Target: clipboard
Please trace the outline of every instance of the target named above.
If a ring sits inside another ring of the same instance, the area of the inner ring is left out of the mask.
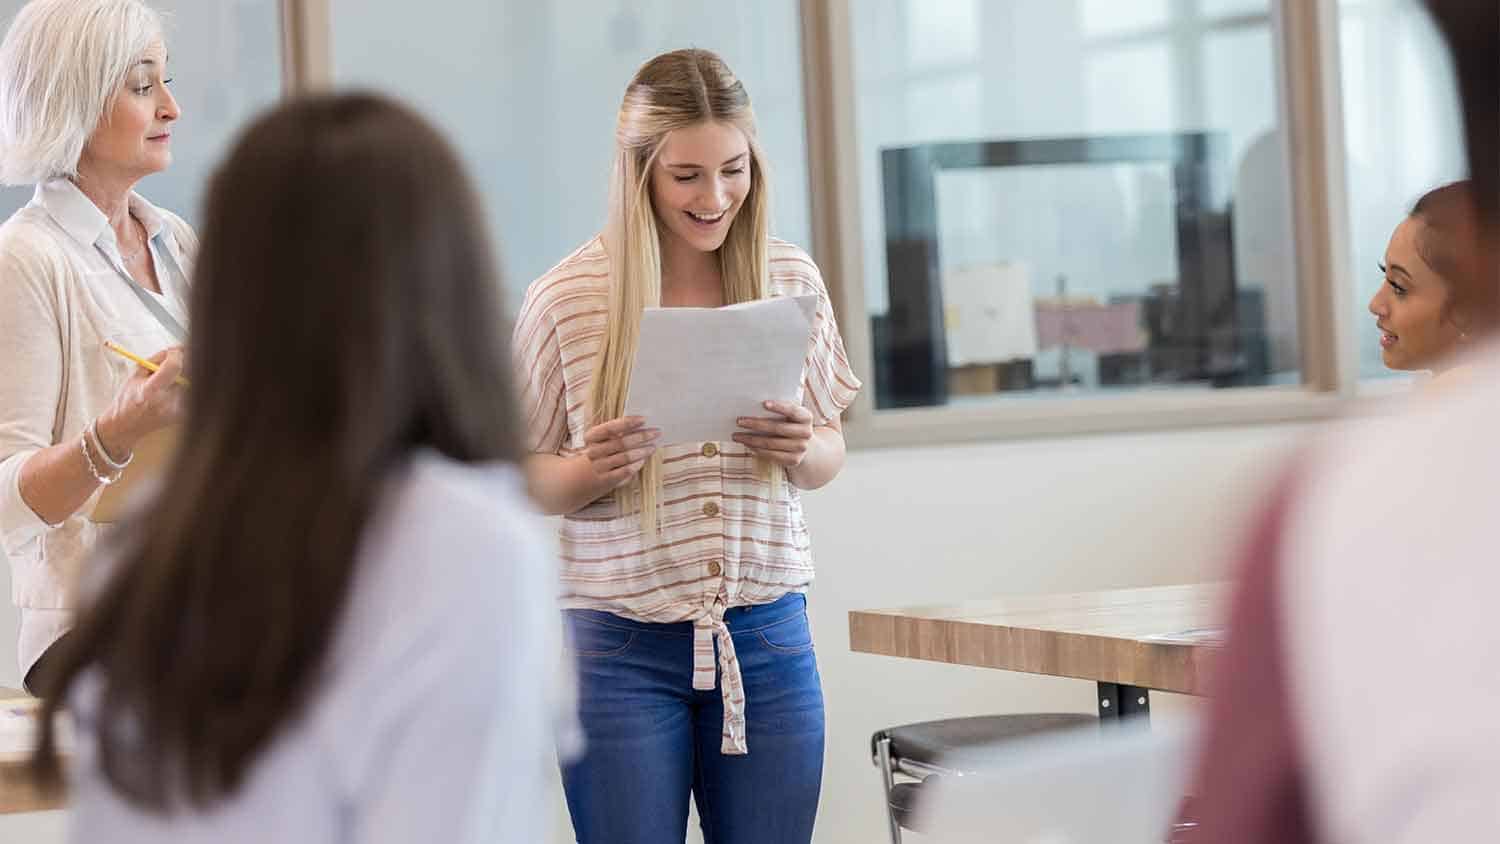
[[[180,426],[173,425],[147,435],[136,443],[130,464],[115,483],[102,488],[88,517],[90,521],[98,523],[112,523],[120,521],[134,509],[139,506],[141,495],[163,475],[175,451],[180,435]]]

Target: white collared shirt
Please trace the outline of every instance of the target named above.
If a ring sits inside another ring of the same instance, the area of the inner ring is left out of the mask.
[[[135,366],[103,350],[105,339],[147,356],[180,342],[159,322],[120,274],[124,271],[114,234],[104,214],[70,181],[58,179],[37,186],[33,200],[0,225],[0,433],[0,548],[11,563],[12,599],[21,610],[20,668],[23,676],[39,654],[67,628],[73,601],[71,595],[78,567],[106,529],[86,519],[94,499],[59,525],[48,525],[20,498],[20,468],[37,450],[79,439],[86,426],[107,409]],[[198,238],[183,220],[131,193],[130,210],[146,227],[161,294],[151,294],[181,323],[186,326],[188,279]]]

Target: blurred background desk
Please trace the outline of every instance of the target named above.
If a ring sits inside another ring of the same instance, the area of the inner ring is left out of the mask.
[[[36,702],[19,690],[0,687],[0,723],[6,727],[0,734],[0,814],[46,811],[65,808],[65,795],[60,792],[49,793],[41,791],[33,784],[27,769],[28,755],[23,748],[31,740],[11,728],[22,710],[30,710]]]

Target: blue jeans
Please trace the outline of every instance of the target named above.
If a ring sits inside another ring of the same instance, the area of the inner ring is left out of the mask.
[[[564,789],[577,840],[581,844],[679,844],[685,840],[690,791],[696,803],[706,844],[809,844],[820,791],[824,746],[823,697],[807,620],[805,596],[793,593],[766,605],[731,608],[724,617],[734,642],[744,682],[748,755],[729,756],[720,753],[723,712],[720,689],[693,690],[692,624],[640,624],[603,611],[567,610],[564,614],[579,665],[580,717],[586,740],[584,756],[563,769]]]

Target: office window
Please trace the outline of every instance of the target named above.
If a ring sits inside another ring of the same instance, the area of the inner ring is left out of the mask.
[[[247,119],[279,98],[282,88],[279,4],[276,0],[152,0],[151,5],[164,14],[173,92],[182,111],[172,140],[174,161],[168,170],[145,178],[136,189],[151,202],[179,214],[191,224],[198,223],[201,201],[210,173]],[[31,199],[32,188],[7,188],[0,192],[0,215],[8,216]],[[19,0],[0,0],[0,9],[6,28],[24,3]]]
[[[1199,12],[1206,18],[1216,20],[1236,16],[1264,16],[1267,11],[1267,0],[1196,0]]]
[[[748,88],[772,171],[773,234],[810,248],[799,21],[797,0],[713,5],[680,0],[633,3],[587,0],[471,0],[424,6],[418,15],[406,0],[335,0],[331,3],[334,83],[383,89],[406,99],[446,129],[460,150],[487,206],[501,257],[510,307],[516,307],[525,286],[598,231],[604,219],[616,115],[626,84],[641,64],[658,52],[700,46],[720,53]]]
[[[1162,27],[1170,23],[1172,15],[1170,4],[1171,0],[1137,0],[1127,3],[1122,3],[1115,0],[1079,0],[1076,16],[1081,33],[1087,37],[1119,35],[1141,32]]]
[[[920,407],[1047,397],[1289,384],[1300,382],[1295,279],[1269,12],[1266,3],[1112,2],[1085,0],[1073,3],[863,0],[850,5],[867,313],[876,408]],[[948,18],[971,22],[963,28],[937,25]]]

